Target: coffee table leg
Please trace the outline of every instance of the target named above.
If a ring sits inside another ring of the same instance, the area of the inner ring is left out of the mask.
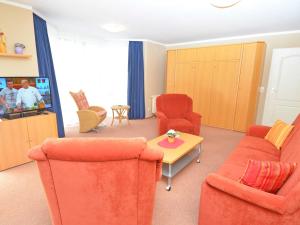
[[[198,158],[196,162],[199,163],[200,163],[200,159],[201,147],[201,142],[199,145],[198,151],[199,155],[198,153]]]
[[[171,189],[171,183],[172,169],[172,164],[170,164],[168,165],[169,169],[168,174],[169,172],[168,177],[168,179],[166,189],[168,191],[172,190]]]

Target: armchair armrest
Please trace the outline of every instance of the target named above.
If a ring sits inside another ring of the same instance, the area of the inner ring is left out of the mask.
[[[256,189],[242,184],[236,181],[232,180],[220,175],[213,173],[206,178],[206,182],[212,187],[232,196],[233,196],[247,202],[258,206],[277,213],[282,214],[286,213],[286,207],[284,207],[285,203],[285,197],[273,194]]]
[[[106,112],[107,111],[103,108],[99,106],[91,106],[87,109],[90,110],[97,112],[104,111]]]
[[[163,152],[156,150],[151,149],[147,147],[143,152],[141,155],[140,159],[142,160],[151,161],[156,161],[156,180],[159,181],[162,175],[162,168]]]
[[[267,134],[271,128],[272,127],[261,125],[253,125],[249,127],[247,133],[246,131],[246,135],[251,136],[264,138]]]
[[[167,120],[167,118],[165,114],[163,112],[157,111],[156,114],[157,118],[164,120]]]
[[[191,112],[187,114],[186,113],[185,118],[194,124],[200,124],[200,121],[202,116],[199,114],[195,112]]]
[[[37,146],[33,146],[35,147],[31,148],[27,154],[29,158],[37,161],[43,161],[47,160],[47,159],[44,153],[41,149],[41,146],[39,145]]]
[[[77,111],[78,117],[79,117],[80,127],[80,132],[87,132],[92,129],[96,127],[96,126],[104,119],[98,116],[97,112],[90,110],[86,109],[88,110],[81,110]]]
[[[194,134],[200,135],[198,134],[200,134],[200,130],[201,118],[202,116],[199,114],[195,112],[191,112],[187,114],[186,113],[185,118],[188,120],[194,125]]]
[[[168,123],[168,119],[164,113],[163,112],[157,111],[156,114],[158,123],[159,133],[161,135],[166,133],[168,129],[167,128]]]

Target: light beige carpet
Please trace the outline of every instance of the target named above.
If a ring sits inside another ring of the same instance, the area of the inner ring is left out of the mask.
[[[201,184],[209,172],[215,171],[233,149],[243,135],[242,133],[207,127],[202,127],[201,134],[205,139],[202,146],[201,163],[192,163],[173,178],[173,186],[170,192],[165,191],[165,178],[158,182],[156,196],[153,220],[153,225],[197,225],[198,215],[198,208]],[[0,173],[0,225],[51,225],[50,217],[48,212],[47,203],[39,177],[37,168],[34,163],[30,163],[1,172]],[[156,119],[145,119],[147,120],[131,121],[131,125],[127,125],[111,127],[100,127],[97,132],[93,132],[86,134],[78,134],[78,127],[72,128],[66,128],[66,135],[69,137],[79,136],[126,137],[132,137],[143,136],[149,139],[155,137],[157,132],[156,123]]]

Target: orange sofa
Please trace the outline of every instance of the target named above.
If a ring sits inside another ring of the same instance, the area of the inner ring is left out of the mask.
[[[164,94],[157,97],[156,102],[156,107],[157,111],[156,113],[159,133],[160,135],[165,134],[168,130],[173,129],[179,131],[196,135],[200,135],[201,116],[193,111],[193,102],[191,98],[184,94]]]
[[[163,154],[147,148],[145,139],[141,138],[129,139],[75,138],[68,139],[50,139],[30,151],[29,157],[37,161],[41,179],[46,193],[51,213],[53,225],[118,225],[122,224],[133,225],[150,225],[152,221],[152,216],[156,186],[156,182],[161,176],[161,169]]]
[[[279,151],[269,142],[263,138],[271,128],[264,126],[252,126],[244,138],[217,172],[209,175],[206,179],[202,186],[199,214],[199,225],[281,225],[296,225],[300,224],[300,114],[294,122],[295,127],[284,143],[283,148]],[[298,165],[295,171],[279,191],[275,194],[268,193],[239,183],[238,179],[243,175],[248,159],[289,162],[297,162]]]

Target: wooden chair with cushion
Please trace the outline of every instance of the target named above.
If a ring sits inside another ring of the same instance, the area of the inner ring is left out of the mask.
[[[80,91],[76,93],[74,92],[70,92],[70,93],[77,105],[78,109],[77,113],[79,118],[80,127],[80,131],[81,133],[88,132],[94,129],[106,118],[107,112],[104,108],[97,106],[89,106],[88,102],[84,93],[81,89]]]

